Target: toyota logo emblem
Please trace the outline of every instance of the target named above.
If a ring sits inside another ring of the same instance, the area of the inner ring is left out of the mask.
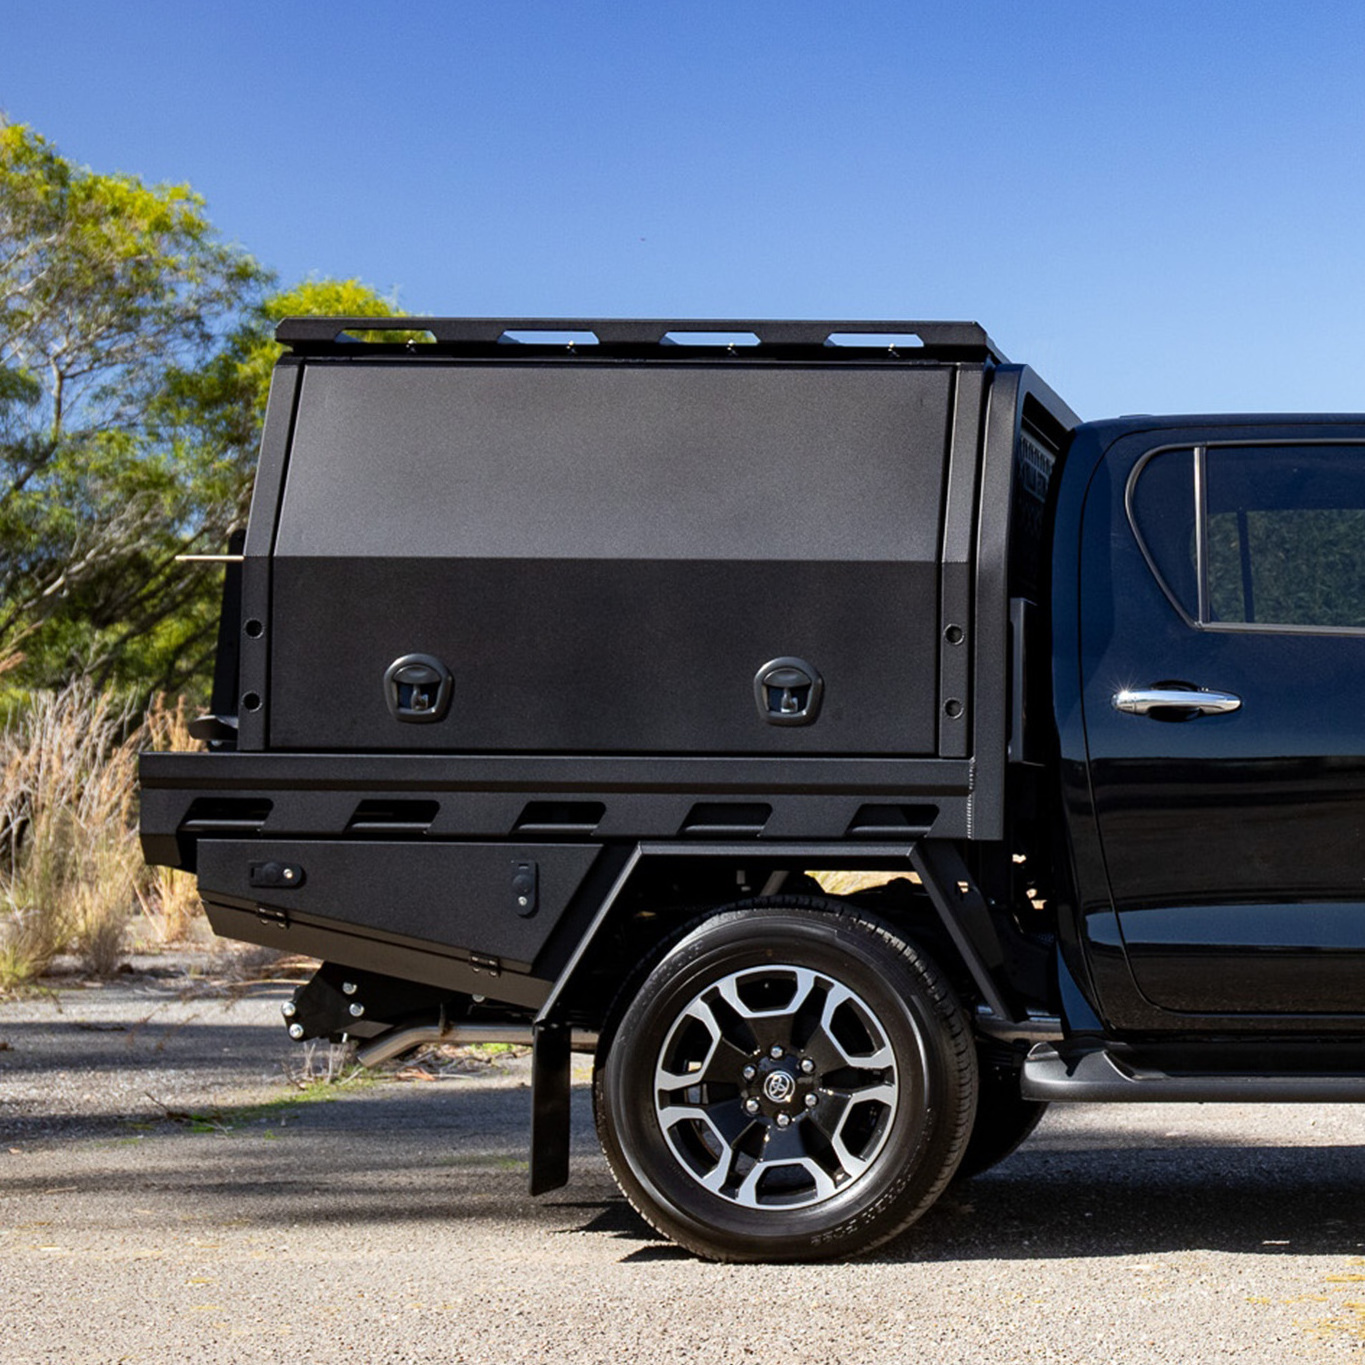
[[[767,1076],[763,1088],[765,1096],[775,1104],[782,1105],[791,1100],[796,1090],[796,1082],[793,1076],[782,1070],[775,1070]]]

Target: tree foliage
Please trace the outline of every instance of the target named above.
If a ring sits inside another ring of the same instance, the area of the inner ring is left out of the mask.
[[[41,681],[80,670],[107,677],[125,629],[155,633],[186,603],[170,586],[167,569],[178,542],[192,543],[210,531],[193,480],[146,432],[169,367],[193,365],[210,355],[216,330],[263,282],[263,274],[247,254],[218,240],[197,196],[184,186],[147,186],[133,176],[97,174],[66,161],[46,140],[21,125],[0,126],[0,499],[0,649],[28,651]]]
[[[272,364],[280,350],[271,334],[275,320],[292,313],[390,314],[391,304],[357,281],[315,281],[271,293],[272,278],[241,248],[220,240],[199,197],[184,185],[148,185],[132,175],[98,173],[74,164],[28,127],[0,123],[0,670],[29,685],[56,685],[77,677],[132,684],[145,693],[203,678],[213,647],[219,578],[214,570],[175,562],[177,553],[220,551],[244,520]]]

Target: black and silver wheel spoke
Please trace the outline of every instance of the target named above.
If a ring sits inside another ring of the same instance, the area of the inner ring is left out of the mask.
[[[656,1072],[655,1085],[658,1091],[678,1094],[701,1087],[736,1086],[749,1053],[724,1035],[720,1022],[705,999],[698,997],[680,1017],[661,1056]]]
[[[656,1116],[667,1143],[688,1173],[709,1192],[747,1208],[786,1208],[817,1204],[846,1188],[871,1168],[887,1137],[898,1103],[897,1066],[887,1031],[868,1005],[844,984],[810,968],[784,964],[739,970],[705,987],[680,1011],[661,1049],[653,1078]]]

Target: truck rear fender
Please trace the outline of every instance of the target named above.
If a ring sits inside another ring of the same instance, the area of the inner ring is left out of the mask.
[[[781,893],[787,885],[786,877],[806,868],[847,865],[849,846],[812,844],[756,848],[754,844],[679,845],[643,843],[636,845],[597,906],[590,923],[576,938],[536,1019],[537,1026],[565,1022],[569,1011],[577,1012],[584,1005],[582,988],[621,923],[639,908],[644,883],[670,871],[698,874],[706,863],[714,867],[762,869],[734,899],[739,901]],[[1026,1025],[1028,1013],[1007,983],[1010,973],[1000,926],[954,845],[943,841],[923,840],[900,845],[859,849],[859,864],[880,869],[901,867],[918,875],[935,916],[936,955],[949,951],[953,958],[942,965],[959,969],[978,1005],[978,1016],[988,1029],[999,1030]],[[674,929],[734,904],[712,900],[677,914],[644,955],[652,960]],[[604,1012],[606,1002],[598,1000],[593,1008]],[[555,945],[552,941],[545,956],[553,957]]]

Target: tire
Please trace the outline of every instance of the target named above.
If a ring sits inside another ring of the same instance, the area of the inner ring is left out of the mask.
[[[960,1181],[971,1179],[998,1164],[1014,1152],[1036,1128],[1048,1107],[1046,1102],[1024,1100],[1019,1094],[1019,1075],[1017,1071],[982,1067],[979,1074],[978,1104],[971,1134],[954,1179]]]
[[[686,934],[654,967],[605,1039],[594,1085],[599,1135],[616,1181],[638,1211],[662,1234],[703,1257],[729,1261],[799,1261],[831,1258],[868,1250],[898,1233],[930,1206],[952,1176],[968,1140],[976,1100],[976,1058],[964,1013],[935,965],[881,922],[831,902],[793,896],[717,914]]]

